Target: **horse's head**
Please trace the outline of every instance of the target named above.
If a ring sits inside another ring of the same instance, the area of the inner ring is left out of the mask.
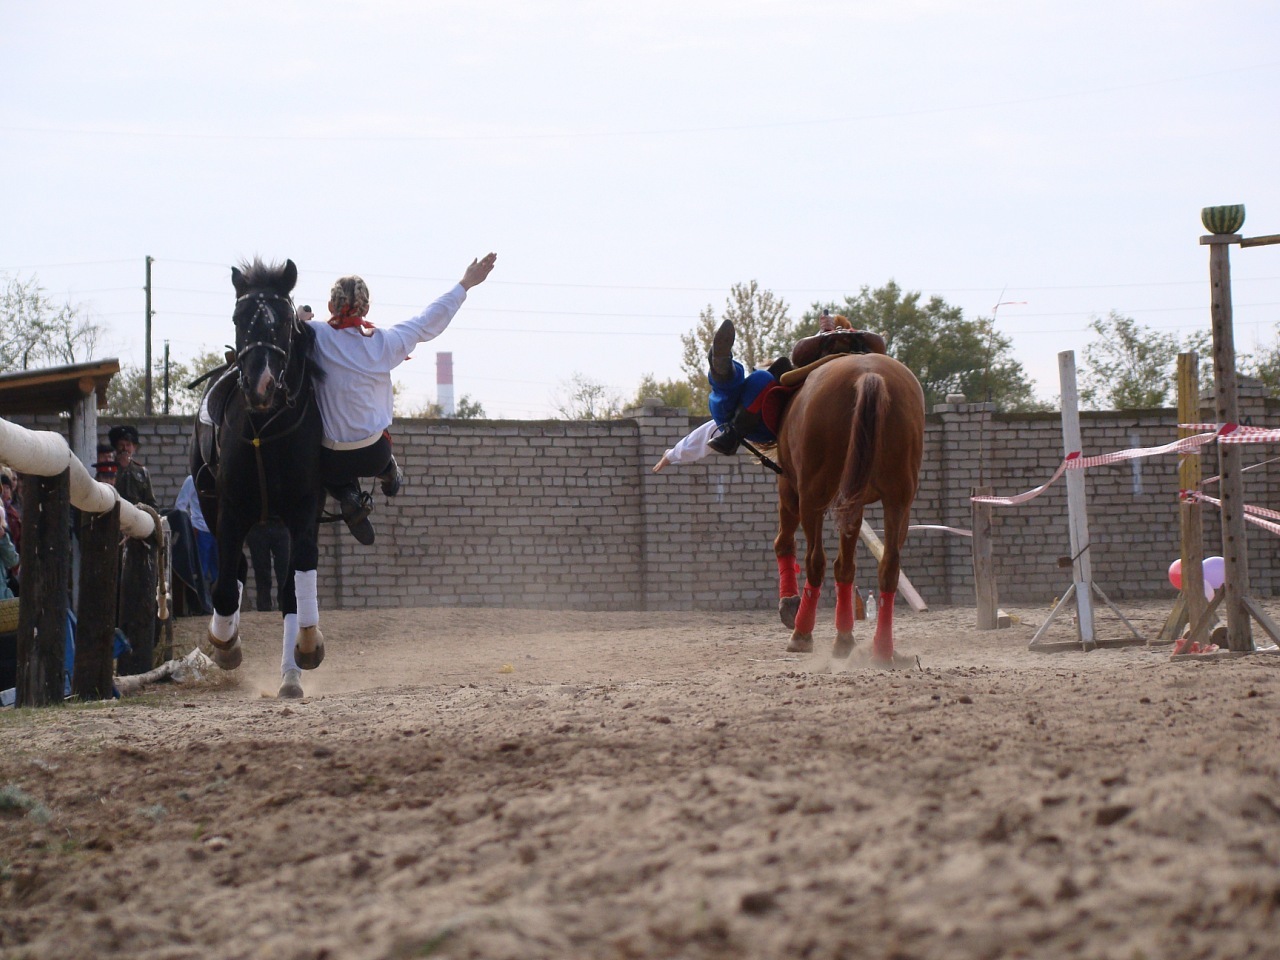
[[[290,295],[297,281],[297,269],[291,259],[281,266],[256,260],[232,269],[232,281],[237,297],[233,318],[236,329],[235,349],[241,389],[249,408],[259,411],[269,409],[277,400],[277,391],[284,391],[284,376],[291,356],[294,336],[299,326]]]

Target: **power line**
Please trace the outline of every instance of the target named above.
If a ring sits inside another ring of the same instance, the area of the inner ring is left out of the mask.
[[[923,107],[905,110],[873,112],[835,117],[780,120],[665,128],[519,133],[509,132],[462,134],[409,134],[391,135],[357,131],[347,134],[305,134],[294,131],[274,134],[243,134],[73,127],[1,127],[8,132],[47,135],[71,135],[187,141],[273,142],[378,142],[401,143],[428,142],[484,142],[504,140],[543,141],[673,136],[829,126],[860,122],[934,116],[1095,96],[1273,68],[1280,62],[1268,62],[1176,77],[1169,77],[1072,91],[948,106]]]

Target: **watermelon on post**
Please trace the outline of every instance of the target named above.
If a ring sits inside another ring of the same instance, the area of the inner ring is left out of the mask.
[[[1242,227],[1245,217],[1245,208],[1243,204],[1206,207],[1202,209],[1201,217],[1203,226],[1213,234],[1234,234]]]

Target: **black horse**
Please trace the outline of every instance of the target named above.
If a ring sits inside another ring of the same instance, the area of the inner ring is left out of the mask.
[[[234,356],[206,391],[197,420],[191,467],[203,513],[217,541],[219,564],[213,591],[214,614],[208,632],[215,663],[229,671],[241,663],[239,624],[240,588],[248,572],[243,548],[247,534],[256,524],[277,518],[288,528],[291,543],[288,572],[279,596],[283,616],[299,613],[296,574],[309,572],[312,586],[318,559],[317,534],[324,493],[318,479],[318,461],[323,433],[312,382],[323,375],[313,360],[315,334],[297,318],[291,297],[298,271],[291,259],[281,266],[256,260],[232,269],[232,281],[237,297],[233,314],[236,335]],[[299,625],[294,653],[300,669],[314,669],[324,657],[323,638],[317,624]],[[291,691],[282,686],[281,696],[302,696],[301,687],[295,682]],[[308,602],[318,621],[314,595]]]

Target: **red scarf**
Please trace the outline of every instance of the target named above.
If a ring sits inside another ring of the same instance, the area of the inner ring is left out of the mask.
[[[353,315],[347,312],[347,308],[342,308],[337,316],[332,316],[327,323],[334,328],[340,330],[357,327],[362,336],[371,337],[376,325],[360,316]]]

